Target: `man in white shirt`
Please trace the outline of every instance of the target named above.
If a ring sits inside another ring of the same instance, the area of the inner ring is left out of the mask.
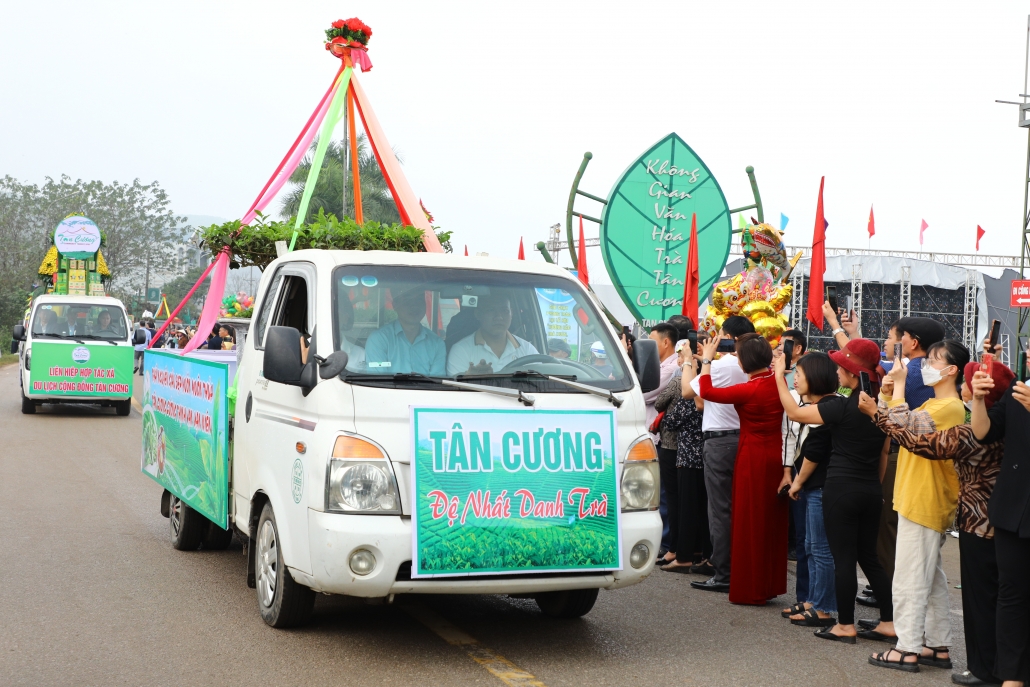
[[[513,314],[509,296],[505,293],[499,292],[479,297],[475,313],[479,326],[476,332],[458,341],[452,346],[448,356],[447,372],[450,377],[460,374],[485,374],[496,373],[516,359],[539,353],[533,344],[509,332]]]
[[[733,405],[705,401],[702,428],[704,438],[703,457],[712,548],[710,562],[715,571],[713,577],[703,582],[691,581],[691,586],[698,589],[728,593],[731,569],[731,507],[733,472],[736,459],[740,428],[739,418]],[[722,388],[748,382],[748,376],[740,366],[735,353],[726,353],[711,363],[711,382],[713,387]],[[720,332],[720,338],[733,341],[745,334],[755,332],[753,324],[744,316],[732,316],[726,319]],[[699,394],[700,385],[698,376],[689,383],[695,395]]]

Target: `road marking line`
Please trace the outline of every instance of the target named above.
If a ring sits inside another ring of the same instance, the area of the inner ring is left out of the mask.
[[[514,687],[547,687],[530,673],[519,668],[511,662],[486,647],[480,645],[478,641],[455,626],[447,620],[422,604],[405,604],[400,605],[403,610],[450,644],[462,647],[471,658],[507,685]]]

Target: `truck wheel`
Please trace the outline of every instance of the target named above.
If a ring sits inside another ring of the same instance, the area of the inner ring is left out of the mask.
[[[535,596],[535,600],[539,608],[545,615],[556,618],[577,618],[586,615],[593,607],[598,596],[598,588],[589,589],[573,590],[541,593]]]
[[[36,410],[36,404],[26,396],[22,395],[22,414],[35,414]]]
[[[213,522],[208,521],[208,527],[202,541],[202,547],[204,550],[219,551],[229,548],[233,538],[233,530],[225,530]]]
[[[255,545],[256,583],[259,611],[264,621],[272,627],[285,628],[301,625],[307,621],[314,605],[315,593],[309,588],[296,583],[284,565],[276,523],[271,505],[266,503],[259,520]]]
[[[131,399],[128,399],[124,401],[116,402],[114,405],[118,416],[128,416],[131,411]]]
[[[206,533],[208,520],[191,508],[184,502],[172,493],[170,498],[169,509],[170,532],[173,548],[182,551],[194,551],[198,549]]]

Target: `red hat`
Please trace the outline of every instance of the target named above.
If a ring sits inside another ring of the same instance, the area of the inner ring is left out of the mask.
[[[991,376],[994,382],[994,386],[985,398],[985,406],[989,409],[1006,392],[1015,376],[1014,372],[997,360],[992,365]],[[965,366],[963,373],[966,385],[972,393],[971,381],[974,374],[981,369],[981,363],[972,361]]]
[[[866,372],[873,381],[879,381],[882,375],[879,367],[880,357],[880,347],[874,342],[867,339],[860,338],[851,340],[839,351],[832,351],[828,354],[836,364],[857,376],[861,372]]]

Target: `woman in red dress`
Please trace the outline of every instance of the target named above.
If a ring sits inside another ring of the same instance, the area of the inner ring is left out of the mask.
[[[712,339],[704,346],[699,394],[703,400],[733,405],[739,416],[741,431],[733,477],[731,527],[731,565],[729,601],[738,604],[762,605],[787,591],[788,501],[777,496],[780,490],[791,483],[790,469],[782,464],[782,409],[774,375],[769,368],[772,361],[772,350],[768,342],[758,334],[747,334],[738,338],[736,346],[738,362],[750,378],[748,382],[717,389],[711,385],[710,362],[715,355],[719,339]]]

